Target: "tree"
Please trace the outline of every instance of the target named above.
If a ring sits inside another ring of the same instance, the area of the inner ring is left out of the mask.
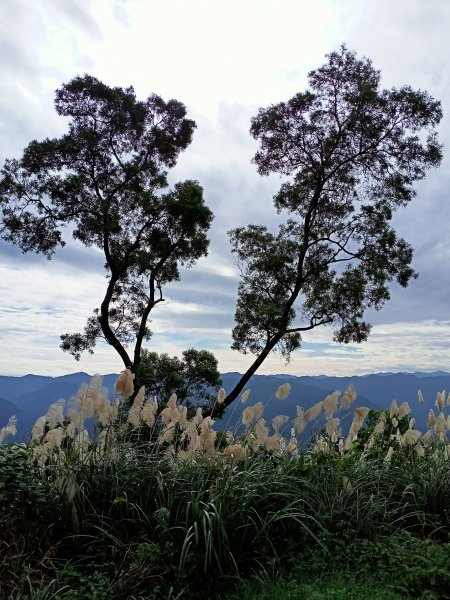
[[[278,173],[286,179],[274,199],[275,209],[288,217],[275,234],[259,224],[237,228],[230,232],[232,248],[242,275],[239,286],[232,349],[256,355],[256,359],[224,401],[224,408],[234,401],[250,378],[272,351],[279,350],[286,361],[300,345],[303,333],[325,325],[335,326],[334,341],[346,343],[366,341],[371,327],[363,318],[368,308],[380,309],[389,298],[389,283],[395,280],[404,288],[416,274],[411,267],[412,247],[398,235],[390,223],[394,212],[414,198],[413,182],[423,179],[428,168],[439,166],[442,152],[434,128],[442,117],[440,103],[423,91],[414,91],[408,86],[386,90],[379,89],[380,74],[368,59],[359,59],[343,45],[339,51],[330,53],[326,64],[309,74],[309,89],[284,102],[260,110],[251,123],[251,134],[261,144],[253,160],[260,174]]]
[[[88,247],[94,246],[104,254],[107,284],[102,302],[89,319],[83,332],[62,335],[61,348],[79,359],[83,350],[92,353],[98,339],[102,338],[116,350],[126,367],[138,371],[143,341],[151,337],[148,322],[150,311],[163,300],[163,286],[180,278],[179,266],[190,266],[199,258],[207,254],[208,244],[207,235],[213,216],[203,200],[203,192],[198,182],[189,180],[175,184],[172,190],[167,191],[167,169],[174,166],[178,156],[191,142],[195,122],[187,119],[184,105],[175,100],[164,101],[155,94],[143,101],[137,101],[133,88],[111,88],[89,75],[73,79],[56,91],[55,107],[58,114],[69,119],[68,133],[59,138],[30,142],[20,160],[6,160],[0,182],[0,206],[2,210],[1,236],[26,252],[35,251],[51,258],[58,246],[65,246],[63,236],[71,226],[73,238]],[[134,340],[133,354],[129,355],[125,347]]]
[[[191,349],[183,351],[181,360],[177,356],[171,357],[165,353],[159,354],[143,349],[138,375],[139,382],[145,386],[148,395],[157,397],[161,405],[165,403],[173,393],[176,393],[178,401],[190,407],[195,401],[195,406],[200,406],[211,409],[216,399],[218,390],[222,383],[216,358],[210,351]]]

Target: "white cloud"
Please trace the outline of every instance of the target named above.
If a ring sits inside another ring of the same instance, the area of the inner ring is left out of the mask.
[[[258,108],[290,97],[305,86],[307,72],[323,63],[325,53],[343,43],[372,58],[386,86],[407,84],[424,89],[443,101],[445,114],[450,101],[449,46],[450,4],[445,0],[433,0],[432,4],[417,0],[341,0],[231,0],[224,4],[207,0],[119,0],[67,0],[50,4],[46,1],[7,0],[0,5],[0,48],[2,52],[2,96],[0,100],[0,162],[18,154],[30,140],[59,135],[66,125],[53,111],[53,90],[77,74],[88,71],[111,85],[134,85],[140,98],[154,92],[184,101],[198,126],[192,146],[184,153],[170,179],[197,178],[204,187],[206,200],[215,214],[211,235],[211,253],[166,291],[167,304],[152,315],[154,335],[150,347],[173,354],[198,344],[217,352],[222,371],[244,370],[252,360],[230,350],[237,272],[230,253],[226,231],[256,221],[274,227],[279,221],[270,200],[280,183],[278,177],[260,178],[250,161],[256,147],[248,132],[250,120]],[[378,314],[371,315],[375,326],[368,342],[356,347],[334,347],[330,330],[317,330],[304,338],[313,345],[297,352],[287,367],[277,357],[268,359],[259,372],[349,374],[385,370],[449,369],[450,341],[448,321],[449,259],[448,226],[449,219],[450,159],[447,152],[442,167],[418,186],[418,198],[394,220],[402,235],[416,247],[415,264],[422,276],[405,290],[393,288],[392,301]],[[93,371],[119,371],[122,365],[111,348],[101,347],[94,357],[83,358],[79,365],[58,349],[59,334],[80,329],[93,308],[99,305],[105,282],[101,257],[82,248],[65,249],[51,264],[28,254],[23,256],[0,245],[0,372],[62,374],[78,369]],[[447,116],[441,126],[442,140],[449,146],[450,127]]]

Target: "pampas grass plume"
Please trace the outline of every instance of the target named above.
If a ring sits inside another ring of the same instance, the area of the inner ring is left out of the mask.
[[[255,424],[254,431],[256,438],[259,442],[264,443],[266,438],[268,437],[268,430],[265,419],[261,418],[258,418]]]
[[[128,413],[128,422],[134,427],[138,427],[140,423],[140,416],[145,396],[145,388],[143,385],[139,390]]]
[[[393,400],[392,400],[389,411],[390,411],[390,414],[391,418],[398,416],[399,408],[395,399]]]
[[[355,401],[357,396],[356,391],[353,385],[351,383],[346,390],[341,400],[341,407],[345,409],[346,409]]]
[[[333,418],[328,421],[326,428],[326,433],[331,437],[337,430],[340,423],[340,419],[338,418]]]
[[[42,416],[38,418],[33,426],[31,433],[31,437],[32,441],[40,441],[40,440],[44,434],[45,427],[46,421],[46,416]]]
[[[298,434],[302,433],[306,426],[306,422],[304,418],[304,412],[302,407],[297,405],[296,409],[297,413],[297,417],[293,420],[293,424],[295,429]]]
[[[75,437],[74,442],[74,448],[81,454],[82,454],[87,451],[89,447],[90,441],[89,435],[87,430],[83,430]]]
[[[308,422],[316,418],[320,413],[322,409],[323,401],[319,401],[307,410],[304,414],[304,418],[305,422]]]
[[[278,450],[280,447],[280,438],[279,434],[274,433],[276,434],[269,436],[265,439],[264,444],[267,450],[272,451]]]
[[[134,390],[134,375],[129,368],[127,368],[121,372],[115,385],[115,394],[122,396],[123,399],[126,399],[131,396]]]
[[[2,444],[4,440],[7,436],[12,436],[16,435],[17,431],[17,420],[16,416],[11,416],[8,421],[7,425],[0,429],[0,444]]]
[[[386,463],[390,463],[391,462],[394,450],[392,446],[390,446],[386,455],[384,459],[384,460]]]
[[[416,444],[420,438],[421,437],[421,433],[417,430],[412,429],[408,429],[405,433],[402,438],[402,441],[403,445],[407,446]]]
[[[141,413],[141,418],[144,423],[149,427],[153,427],[155,423],[155,418],[158,411],[158,401],[154,398],[149,398],[142,408]]]
[[[287,398],[289,394],[291,389],[291,385],[289,383],[285,383],[281,385],[280,385],[277,390],[275,396],[276,394],[276,398],[281,400]]]
[[[258,419],[262,415],[263,411],[263,406],[261,402],[258,402],[257,404],[248,407],[244,409],[241,419],[243,424],[247,427],[254,421]]]
[[[49,450],[56,449],[60,448],[62,441],[64,437],[64,429],[61,427],[56,427],[58,428],[51,429],[47,432],[44,438],[44,441],[48,447]]]
[[[272,420],[272,426],[274,430],[278,433],[283,425],[287,423],[289,420],[289,416],[285,415],[277,415],[279,416],[275,416]]]
[[[408,403],[406,402],[404,402],[400,405],[397,416],[398,420],[399,420],[408,415],[409,415],[410,411],[410,408]]]
[[[440,413],[437,418],[436,421],[435,429],[438,434],[444,434],[447,429],[447,422],[445,417],[443,413]]]
[[[246,402],[248,398],[251,391],[250,387],[249,389],[245,390],[242,395],[241,398],[241,402],[244,403]]]
[[[359,407],[354,410],[354,419],[361,423],[362,424],[365,419],[370,411],[370,409],[366,407]]]
[[[331,394],[327,396],[323,401],[323,408],[325,411],[326,416],[326,420],[329,420],[337,410],[338,401],[340,393],[339,391],[336,391]]]
[[[57,425],[61,425],[63,423],[64,419],[63,409],[64,405],[64,400],[59,400],[52,404],[51,404],[47,412],[46,419],[49,429],[54,429]]]
[[[435,404],[439,411],[442,412],[445,405],[445,401],[446,391],[444,390],[440,392],[437,395],[436,399]]]
[[[374,434],[381,434],[384,432],[386,424],[386,413],[382,413],[377,423],[374,428]]]
[[[239,443],[235,443],[226,447],[221,454],[232,462],[235,463],[245,460],[246,456],[246,449],[243,445]]]
[[[434,427],[436,424],[436,417],[434,413],[433,409],[430,409],[428,414],[428,418],[427,420],[428,426],[430,429]]]
[[[425,455],[425,451],[424,447],[420,441],[416,444],[415,449],[415,450],[418,456],[420,457],[424,457]]]

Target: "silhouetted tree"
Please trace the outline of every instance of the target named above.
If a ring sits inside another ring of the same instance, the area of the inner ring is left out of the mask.
[[[152,352],[144,349],[142,353],[138,376],[139,385],[145,385],[147,395],[156,396],[161,406],[165,404],[172,394],[175,393],[180,404],[185,404],[190,407],[194,405],[211,409],[217,398],[217,392],[222,383],[218,367],[218,361],[212,353],[206,350],[190,349],[183,351],[181,359],[175,356],[171,357],[165,353]]]
[[[198,258],[207,254],[208,244],[207,235],[213,216],[203,200],[203,190],[195,180],[176,183],[172,190],[167,191],[167,169],[175,165],[179,153],[191,143],[195,122],[186,118],[185,106],[176,100],[164,101],[155,94],[143,101],[137,101],[133,88],[108,87],[92,76],[87,75],[73,79],[56,91],[55,107],[58,114],[68,118],[68,132],[59,138],[30,142],[20,160],[6,160],[0,183],[0,206],[2,210],[1,237],[21,248],[23,252],[34,251],[51,258],[70,228],[73,238],[88,246],[95,246],[104,254],[107,284],[102,302],[89,319],[83,333],[63,334],[61,348],[78,359],[83,351],[92,352],[98,339],[103,338],[118,352],[125,366],[138,371],[142,342],[151,338],[147,320],[153,308],[163,300],[163,285],[180,279],[179,266],[191,266]],[[133,353],[129,355],[125,347],[134,341]]]
[[[413,182],[423,179],[428,168],[438,166],[441,159],[441,148],[433,129],[442,117],[440,104],[424,91],[414,91],[408,86],[386,90],[380,89],[380,74],[367,58],[359,59],[343,45],[339,51],[329,53],[326,64],[309,74],[309,89],[284,102],[260,110],[251,125],[251,133],[261,146],[253,159],[260,174],[278,173],[286,179],[274,199],[275,209],[288,217],[275,234],[260,224],[237,228],[230,232],[232,248],[242,275],[239,287],[232,347],[240,352],[253,354],[257,357],[221,406],[227,406],[236,399],[250,378],[271,352],[278,349],[287,361],[292,351],[300,347],[302,333],[327,324],[335,327],[334,340],[338,342],[361,342],[369,336],[370,326],[364,319],[366,308],[380,309],[389,298],[388,284],[395,279],[403,287],[416,275],[410,265],[413,254],[411,246],[398,236],[390,224],[394,211],[407,205],[414,195]]]

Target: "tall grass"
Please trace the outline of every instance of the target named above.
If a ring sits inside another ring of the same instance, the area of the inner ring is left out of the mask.
[[[5,597],[31,598],[33,586],[48,587],[49,595],[59,589],[58,598],[74,598],[73,581],[82,589],[87,589],[87,573],[98,580],[98,597],[131,598],[185,594],[218,594],[220,586],[267,564],[289,565],[293,558],[318,549],[331,557],[337,540],[373,540],[408,530],[416,536],[449,540],[450,482],[448,398],[441,392],[436,401],[436,410],[429,418],[429,431],[424,435],[416,430],[407,403],[376,414],[362,407],[350,410],[356,396],[353,389],[330,395],[306,411],[299,407],[292,423],[282,415],[266,423],[261,402],[245,408],[242,419],[245,433],[216,433],[213,420],[198,411],[190,416],[173,395],[162,409],[140,389],[127,410],[124,400],[133,393],[133,375],[125,370],[117,381],[115,398],[109,400],[98,376],[82,387],[66,408],[58,402],[34,425],[30,443],[5,445],[0,451],[0,499],[5,509],[0,516],[0,579]],[[289,393],[289,384],[284,384],[270,401],[279,402]],[[306,428],[317,431],[315,438],[307,442]]]

